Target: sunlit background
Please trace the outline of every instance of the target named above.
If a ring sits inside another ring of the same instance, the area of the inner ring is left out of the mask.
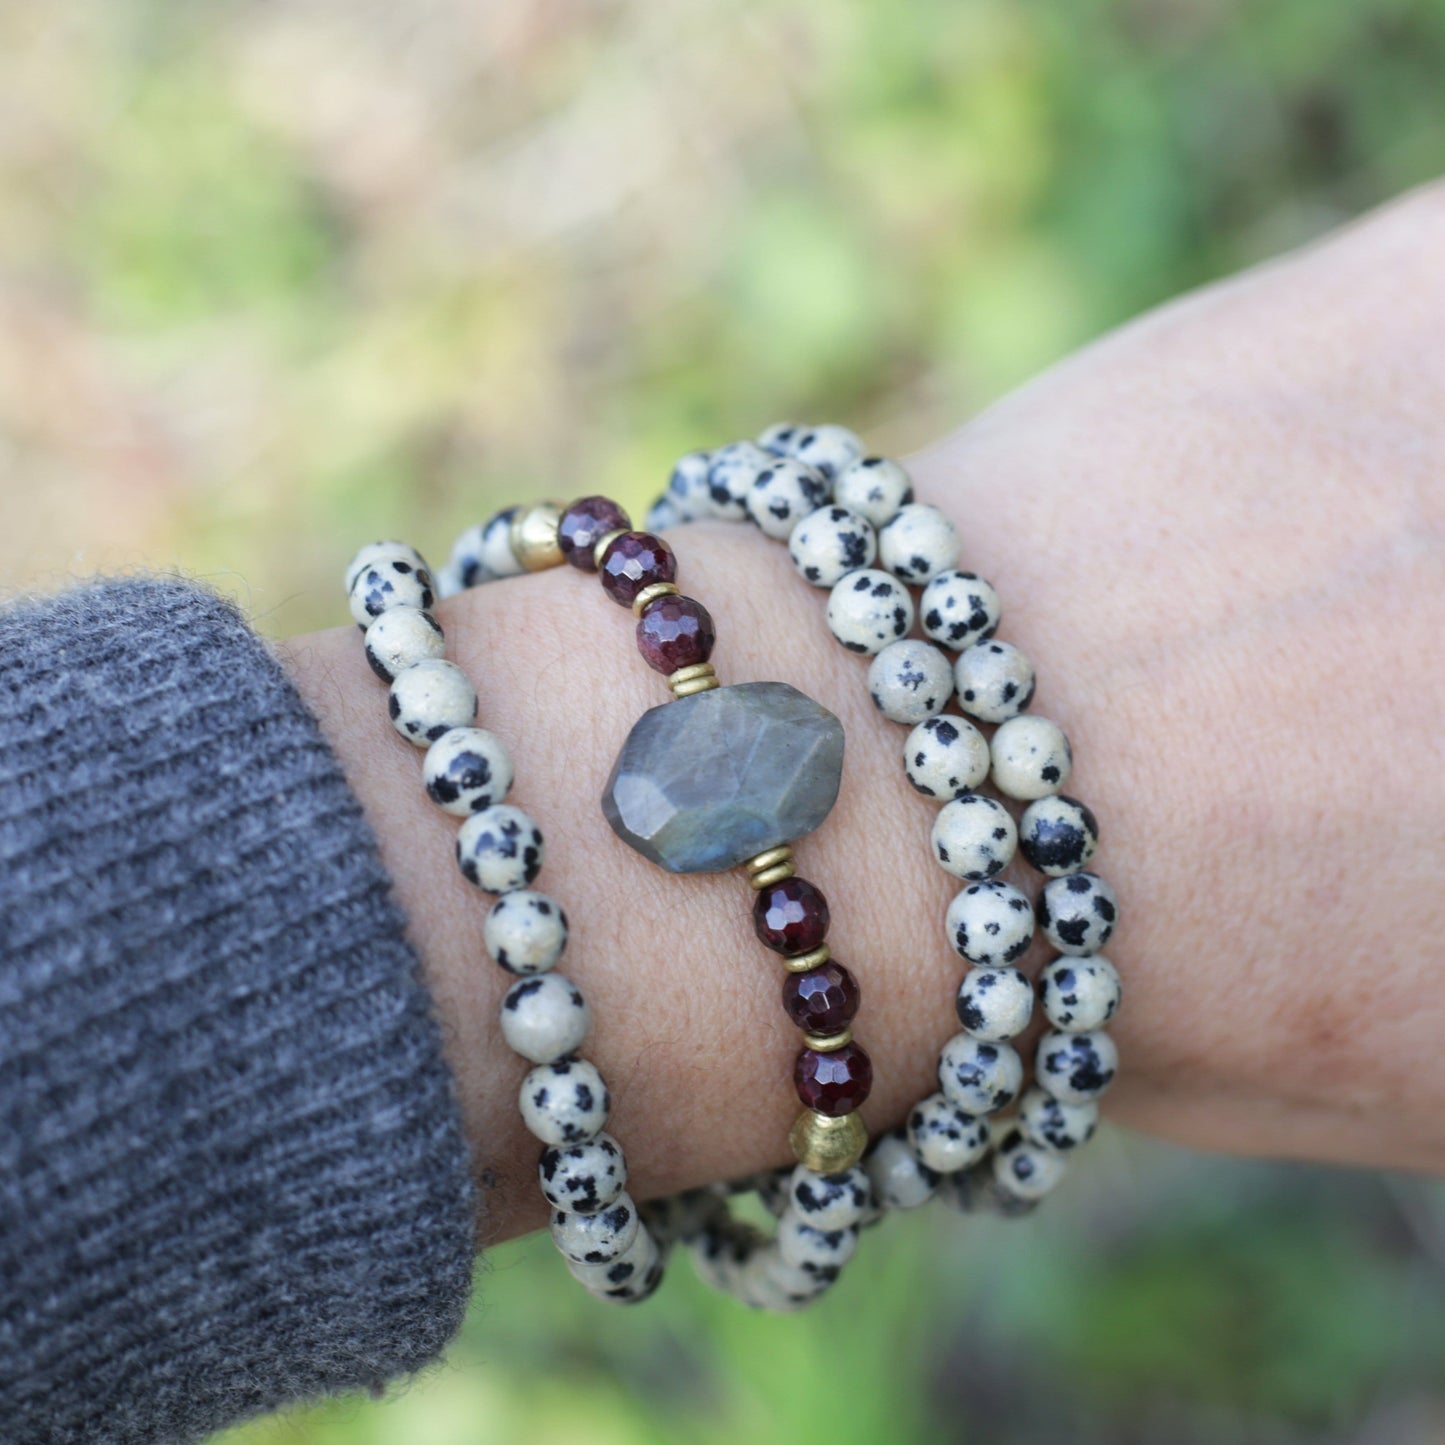
[[[925,443],[1081,341],[1167,296],[1303,241],[1445,167],[1445,5],[1394,0],[889,0],[637,0],[5,0],[0,7],[0,592],[120,567],[179,566],[237,594],[275,635],[339,621],[338,571],[360,539],[399,532],[439,555],[455,531],[513,498],[605,488],[640,506],[661,487],[672,455],[789,417],[846,420],[885,450]],[[923,1213],[873,1236],[838,1290],[811,1314],[774,1321],[706,1297],[679,1268],[651,1305],[619,1314],[583,1298],[543,1240],[500,1249],[482,1267],[477,1307],[447,1363],[387,1401],[349,1400],[237,1431],[228,1445],[486,1445],[516,1442],[919,1442],[1363,1442],[1445,1442],[1445,1204],[1420,1181],[1204,1160],[1109,1135],[1036,1220],[1010,1224]]]

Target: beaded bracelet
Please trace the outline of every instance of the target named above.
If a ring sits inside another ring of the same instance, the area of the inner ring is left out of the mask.
[[[398,733],[426,752],[423,771],[427,795],[447,814],[461,818],[455,852],[462,876],[483,892],[497,896],[484,921],[484,944],[497,965],[515,977],[499,1010],[502,1033],[513,1050],[533,1065],[518,1094],[525,1127],[544,1145],[539,1164],[540,1187],[553,1211],[550,1231],[572,1274],[594,1295],[619,1302],[638,1302],[653,1293],[662,1279],[666,1252],[626,1191],[627,1170],[622,1148],[604,1129],[611,1100],[600,1072],[577,1053],[590,1031],[590,1011],[579,988],[555,969],[568,941],[568,922],[560,903],[532,889],[543,861],[543,834],[529,815],[506,801],[514,775],[510,756],[496,735],[476,726],[478,698],[463,670],[444,658],[445,635],[430,610],[435,597],[430,571],[421,555],[402,542],[364,546],[345,574],[352,616],[365,631],[365,653],[372,668],[389,687],[389,715]]]
[[[666,675],[675,702],[648,711],[628,735],[603,794],[603,811],[617,835],[656,865],[675,873],[716,872],[743,865],[755,895],[753,918],[757,937],[786,960],[783,1006],[804,1034],[794,1082],[804,1107],[789,1136],[798,1164],[785,1181],[773,1173],[751,1182],[779,1221],[771,1238],[729,1217],[717,1197],[679,1223],[677,1209],[670,1214],[671,1234],[686,1240],[704,1278],[760,1308],[796,1309],[821,1295],[856,1249],[859,1223],[872,1205],[866,1177],[857,1166],[867,1137],[857,1110],[871,1085],[871,1060],[851,1035],[860,992],[851,972],[832,960],[826,938],[830,914],[822,890],[796,875],[791,844],[820,826],[834,804],[841,776],[843,730],[834,716],[789,685],[770,681],[720,688],[711,660],[716,628],[704,605],[678,592],[676,556],[661,538],[635,530],[617,503],[594,495],[562,508],[554,503],[506,511],[458,539],[451,566],[459,585],[566,564],[598,574],[605,594],[637,615],[636,641],[647,665]]]
[[[1025,1213],[1061,1181],[1069,1152],[1088,1141],[1097,1125],[1098,1100],[1115,1077],[1118,1052],[1104,1029],[1121,1001],[1118,974],[1099,951],[1112,934],[1117,908],[1112,887],[1086,867],[1098,847],[1098,823],[1088,806],[1061,793],[1071,771],[1073,750],[1057,723],[1025,713],[1034,695],[1035,670],[1018,648],[996,639],[1002,608],[993,586],[972,572],[958,570],[959,539],[951,521],[938,509],[914,502],[909,478],[897,461],[865,455],[860,439],[843,427],[778,424],[757,439],[682,457],[646,523],[656,530],[703,517],[754,523],[787,547],[802,578],[829,591],[827,625],[844,648],[871,657],[869,694],[884,716],[911,729],[904,747],[905,776],[918,792],[941,803],[930,833],[935,860],[966,885],[948,907],[945,923],[951,945],[970,964],[954,1003],[962,1029],[940,1052],[939,1090],[915,1105],[904,1129],[882,1136],[865,1162],[880,1207],[905,1209],[923,1203],[939,1189],[955,1207]],[[1023,1083],[1024,1065],[1012,1042],[1030,1025],[1035,989],[1015,965],[1032,943],[1035,915],[1027,894],[997,878],[1018,849],[1045,879],[1036,922],[1059,955],[1040,972],[1037,994],[1050,1028],[1036,1047],[1034,1085],[1024,1093],[1014,1121],[991,1118],[1016,1100]],[[997,792],[1027,805],[1017,823],[1004,803],[978,790],[990,777]],[[956,689],[963,716],[942,711]],[[926,638],[908,637],[917,615]],[[996,725],[989,740],[975,723]],[[917,607],[909,588],[923,588]]]

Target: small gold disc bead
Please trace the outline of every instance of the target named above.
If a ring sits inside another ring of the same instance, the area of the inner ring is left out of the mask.
[[[839,1033],[826,1036],[804,1033],[804,1047],[819,1052],[831,1052],[842,1048],[853,1041],[852,1029],[848,1028]]]
[[[509,538],[511,550],[517,562],[528,572],[536,572],[562,565],[564,558],[558,543],[558,531],[563,509],[559,503],[549,501],[524,509],[519,509],[512,519]]]
[[[600,570],[603,557],[607,549],[615,539],[625,534],[625,529],[615,529],[603,535],[595,545],[593,552],[593,557],[596,567]]]
[[[749,876],[750,885],[756,892],[796,875],[796,869],[790,845],[781,845],[748,859],[744,866]]]
[[[831,1117],[805,1109],[798,1117],[790,1132],[789,1139],[797,1161],[814,1173],[825,1175],[841,1173],[860,1161],[868,1141],[868,1134],[860,1115],[855,1112],[839,1117]]]
[[[831,959],[831,949],[826,943],[808,953],[795,957],[784,958],[783,962],[789,972],[804,973],[820,967]]]
[[[715,689],[720,685],[711,663],[702,663],[679,669],[668,676],[668,684],[675,697],[680,698]]]
[[[640,591],[633,601],[632,606],[635,615],[640,617],[648,604],[660,597],[679,594],[679,588],[672,582],[659,582],[651,584]]]

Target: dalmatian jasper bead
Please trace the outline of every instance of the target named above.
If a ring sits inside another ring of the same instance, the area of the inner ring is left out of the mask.
[[[1027,1090],[1019,1107],[1018,1124],[1028,1141],[1040,1148],[1065,1151],[1080,1147],[1093,1137],[1099,1117],[1099,1106],[1095,1103],[1072,1105],[1062,1103],[1035,1085]]]
[[[765,1243],[758,1231],[745,1221],[734,1220],[724,1214],[711,1220],[687,1241],[694,1268],[702,1281],[720,1292],[731,1292],[737,1283],[740,1273],[754,1255]]]
[[[1118,1063],[1117,1049],[1109,1034],[1100,1031],[1077,1033],[1049,1032],[1039,1040],[1035,1062],[1035,1080],[1040,1088],[1063,1104],[1080,1105],[1097,1101],[1107,1090],[1116,1075]]]
[[[786,1210],[778,1222],[775,1240],[778,1253],[785,1262],[793,1266],[823,1270],[840,1269],[851,1259],[857,1248],[859,1236],[856,1226],[825,1230],[816,1227],[791,1210]]]
[[[813,427],[799,429],[787,443],[787,454],[821,475],[825,482],[830,484],[845,470],[862,457],[863,446],[859,438],[851,430],[836,424],[821,424]]]
[[[574,1278],[597,1297],[627,1303],[640,1301],[654,1292],[662,1277],[662,1257],[657,1244],[645,1227],[640,1227],[630,1245],[616,1258],[603,1263],[591,1263],[567,1260],[568,1269]]]
[[[1061,877],[1084,868],[1094,856],[1099,840],[1098,823],[1092,811],[1083,803],[1060,793],[1034,800],[1025,810],[1019,822],[1020,848],[1031,865],[1047,877]]]
[[[456,844],[458,865],[464,877],[484,892],[501,894],[528,887],[540,872],[544,851],[543,834],[529,815],[512,805],[497,804],[469,817],[459,829]]]
[[[744,440],[731,443],[712,453],[708,473],[709,507],[708,515],[721,520],[738,521],[746,519],[748,493],[760,473],[770,467],[776,459],[753,442]]]
[[[519,575],[525,570],[511,551],[511,525],[519,508],[513,507],[500,511],[486,522],[460,533],[453,546],[450,562],[457,568],[463,587],[468,588],[501,578]]]
[[[905,638],[913,623],[915,605],[907,588],[885,572],[871,568],[848,574],[831,589],[827,610],[827,623],[835,638],[849,651],[870,656],[896,640]]]
[[[931,834],[934,853],[944,870],[956,877],[971,881],[986,881],[1001,872],[1013,858],[1017,841],[1016,825],[1011,815],[1001,803],[980,793],[966,792],[943,805],[935,816]]]
[[[491,958],[506,971],[521,976],[540,974],[553,968],[563,953],[568,938],[568,924],[564,910],[555,900],[539,892],[520,889],[502,895],[490,908],[484,924],[484,943]]]
[[[392,608],[406,607],[428,612],[436,602],[434,583],[429,568],[416,562],[411,548],[388,553],[376,558],[361,569],[349,593],[348,600],[352,617],[364,631],[376,618]]]
[[[677,519],[685,522],[708,516],[711,512],[711,500],[709,474],[713,453],[699,450],[690,452],[679,458],[671,473],[663,501],[668,502],[675,511]]]
[[[426,561],[415,548],[403,542],[392,540],[384,540],[366,544],[360,548],[348,565],[345,574],[345,592],[350,596],[360,575],[375,563],[391,560],[401,560],[406,562],[415,570],[429,570]]]
[[[655,533],[677,526],[684,521],[673,502],[665,496],[656,500],[648,510],[645,516],[644,525],[645,530]]]
[[[590,1010],[582,994],[572,982],[559,973],[550,972],[520,979],[508,990],[501,1005],[500,1018],[503,1035],[514,1052],[536,1064],[555,1062],[579,1049],[590,1029]]]
[[[987,1152],[990,1141],[990,1131],[985,1120],[961,1111],[940,1090],[916,1105],[909,1116],[906,1133],[913,1152],[925,1167],[939,1174],[951,1173],[973,1164]]]
[[[1004,722],[997,729],[991,741],[992,776],[996,787],[1007,796],[1027,801],[1057,793],[1067,780],[1072,768],[1072,750],[1063,729],[1049,719],[1033,715],[1022,715]]]
[[[957,952],[972,963],[982,966],[997,967],[1015,962],[1027,952],[1033,937],[1034,913],[1027,896],[1011,885],[995,879],[971,884],[954,897],[946,913],[946,928],[950,941]]]
[[[912,1149],[903,1130],[893,1130],[880,1137],[862,1163],[871,1183],[875,1202],[881,1210],[905,1210],[919,1207],[928,1202],[938,1185],[939,1174],[925,1166]]]
[[[871,1185],[867,1174],[861,1166],[855,1166],[841,1173],[824,1176],[799,1165],[792,1172],[787,1185],[787,1204],[797,1218],[819,1230],[827,1231],[854,1227],[863,1221],[872,1202]]]
[[[383,612],[370,623],[365,633],[365,655],[373,671],[388,685],[403,671],[421,661],[441,658],[444,654],[445,640],[443,630],[430,613],[411,607],[395,607]]]
[[[1111,886],[1096,873],[1085,870],[1046,882],[1040,896],[1038,917],[1040,926],[1046,938],[1059,952],[1077,957],[1098,953],[1111,936],[1117,917],[1117,903]]]
[[[446,732],[431,745],[425,757],[423,769],[426,790],[431,800],[448,813],[464,817],[504,801],[514,779],[511,759],[500,739],[485,729],[459,726]]]
[[[961,652],[955,663],[955,679],[961,710],[983,722],[1002,723],[1025,711],[1034,696],[1036,678],[1032,665],[1024,654],[1012,644],[994,638]]]
[[[1020,1035],[1029,1023],[1033,1012],[1034,992],[1029,980],[1015,968],[993,969],[975,968],[969,971],[961,982],[956,999],[956,1012],[965,1032],[983,1042],[1001,1042]]]
[[[1119,976],[1111,962],[1101,954],[1085,958],[1063,958],[1054,960],[1043,970],[1039,980],[1040,1001],[1046,1017],[1055,1028],[1062,1031],[1085,1032],[1098,1029],[1113,1019],[1121,1001],[1121,984]]]
[[[912,484],[904,468],[894,460],[881,457],[867,457],[856,461],[837,475],[834,485],[834,500],[862,517],[877,530],[892,520],[903,506],[913,501]]]
[[[1019,1129],[1013,1127],[1001,1140],[994,1154],[993,1165],[995,1176],[1001,1187],[1025,1200],[1037,1200],[1049,1193],[1060,1183],[1067,1170],[1067,1160],[1061,1153],[1048,1149],[1042,1149],[1028,1141]]]
[[[763,1307],[791,1311],[802,1307],[825,1293],[841,1274],[841,1268],[790,1264],[775,1246],[758,1251],[745,1269],[746,1279],[743,1287],[745,1294],[756,1288],[754,1276],[759,1276],[767,1294],[780,1290],[782,1297],[781,1305],[771,1302]]]
[[[871,698],[881,713],[892,721],[909,726],[918,724],[940,712],[951,696],[953,685],[952,671],[944,654],[932,644],[916,639],[904,639],[886,645],[875,657],[869,667],[868,684]]]
[[[828,484],[820,474],[801,462],[791,458],[775,458],[765,467],[758,471],[746,496],[747,513],[764,533],[776,540],[787,540],[798,523],[828,501]]]
[[[791,422],[779,422],[768,427],[757,437],[757,445],[763,450],[775,456],[787,456],[792,454],[792,445],[795,439],[810,428]]]
[[[921,585],[956,566],[960,549],[959,537],[952,521],[937,508],[926,504],[910,503],[900,508],[896,515],[879,530],[879,551],[883,568],[910,585]]]
[[[623,1191],[627,1182],[627,1169],[624,1154],[616,1140],[604,1132],[585,1142],[565,1147],[552,1146],[544,1149],[539,1164],[539,1180],[543,1194],[554,1209],[570,1213],[590,1214],[612,1204]]]
[[[569,1146],[591,1139],[605,1128],[610,1108],[610,1096],[599,1072],[590,1062],[579,1059],[565,1059],[532,1069],[523,1081],[519,1094],[519,1106],[526,1128],[545,1145]]]
[[[569,1260],[580,1264],[599,1265],[618,1259],[632,1246],[640,1231],[640,1220],[636,1206],[630,1195],[623,1191],[604,1209],[590,1213],[571,1213],[560,1210],[553,1211],[550,1223],[552,1236],[560,1252]]]
[[[1023,1081],[1023,1064],[1018,1052],[1007,1043],[980,1041],[960,1032],[949,1040],[940,1053],[938,1071],[939,1082],[943,1093],[951,1103],[966,1114],[976,1116],[989,1114],[1005,1107],[1017,1096]]]
[[[876,540],[872,527],[859,515],[841,506],[833,505],[818,508],[802,519],[794,528],[789,538],[789,553],[800,575],[815,586],[833,588],[846,574],[871,566],[876,554]]]
[[[452,662],[439,658],[421,660],[398,674],[392,683],[388,703],[389,715],[396,730],[416,747],[428,747],[450,729],[471,726],[478,710],[476,693],[465,673]]]
[[[639,1209],[644,1225],[663,1246],[695,1239],[720,1220],[727,1218],[726,1210],[719,1199],[707,1188],[697,1188],[643,1203]]]
[[[977,787],[987,779],[990,762],[988,741],[971,722],[955,715],[940,715],[926,720],[911,731],[905,743],[904,758],[906,776],[914,788],[924,796],[947,799],[955,798]]]
[[[950,569],[934,577],[923,590],[919,605],[920,622],[926,636],[957,651],[965,650],[993,636],[1001,620],[1001,602],[993,586],[973,572]]]

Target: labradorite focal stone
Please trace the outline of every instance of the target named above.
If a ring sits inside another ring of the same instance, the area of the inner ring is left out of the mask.
[[[763,851],[793,841],[817,829],[832,809],[839,789],[844,747],[843,726],[831,712],[784,682],[754,682],[698,693],[648,710],[630,731],[602,796],[604,813],[616,833],[639,853],[672,873],[724,871]]]

